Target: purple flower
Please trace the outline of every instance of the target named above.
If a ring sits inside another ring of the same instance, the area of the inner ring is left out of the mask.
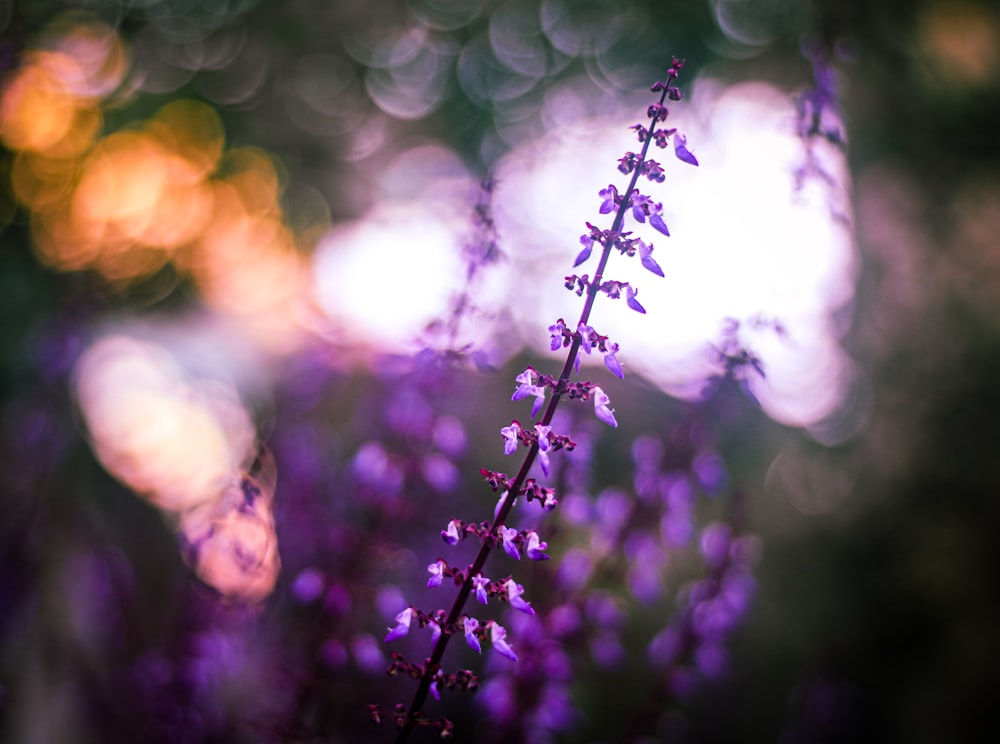
[[[610,400],[606,393],[599,387],[595,386],[592,390],[592,394],[594,402],[595,414],[602,421],[612,427],[617,427],[617,422],[613,414],[613,410],[609,406]]]
[[[633,219],[641,223],[645,223],[645,219],[653,203],[650,197],[641,194],[636,191],[631,198],[632,210]]]
[[[535,397],[531,413],[532,418],[536,416],[544,403],[546,393],[544,386],[538,386],[534,384],[536,377],[535,371],[529,366],[525,371],[516,377],[516,381],[520,384],[512,396],[511,400],[516,401],[531,395]]]
[[[640,259],[642,264],[646,269],[659,276],[664,277],[663,271],[651,255],[653,248],[652,242],[648,245],[640,239],[637,242]]]
[[[548,330],[551,336],[550,350],[557,351],[564,345],[564,341],[567,329],[564,321],[561,317],[556,323],[548,327]]]
[[[412,607],[408,607],[395,617],[396,626],[389,628],[389,632],[385,637],[384,642],[389,642],[399,638],[407,634],[414,615],[414,611]]]
[[[447,529],[441,531],[441,536],[444,541],[451,545],[456,545],[460,540],[459,528],[460,522],[454,519],[449,522]]]
[[[427,583],[428,588],[439,586],[442,584],[447,564],[441,559],[427,566],[427,570],[431,575]]]
[[[645,314],[646,312],[643,306],[636,300],[637,290],[633,289],[630,285],[626,285],[627,301],[628,306],[637,312]]]
[[[592,236],[588,234],[580,236],[580,242],[584,247],[577,256],[573,265],[575,267],[587,261],[592,253],[594,240]]]
[[[596,333],[592,327],[581,322],[578,325],[577,331],[581,338],[581,349],[589,355],[593,346],[591,339]]]
[[[551,445],[549,437],[552,427],[548,425],[536,424],[534,427],[540,451],[548,451]]]
[[[550,450],[551,444],[549,437],[552,427],[547,425],[535,424],[535,431],[539,449],[538,457],[540,465],[544,474],[547,476],[550,470],[550,463],[548,451]]]
[[[506,640],[506,629],[494,621],[490,621],[491,640],[493,647],[497,652],[513,661],[517,661],[517,657],[515,652]]]
[[[525,551],[528,558],[532,560],[547,560],[551,557],[544,552],[548,547],[546,542],[542,542],[536,531],[529,529],[526,533],[526,538]]]
[[[650,221],[650,225],[660,232],[669,237],[670,234],[666,224],[662,218],[662,203],[658,203],[649,210]]]
[[[516,560],[520,560],[520,553],[515,541],[518,535],[518,530],[504,526],[500,528],[500,534],[502,541],[502,546],[504,550],[508,555]]]
[[[504,438],[504,451],[506,455],[510,455],[517,449],[521,428],[518,420],[513,420],[510,426],[501,428],[501,433]]]
[[[465,638],[468,646],[478,653],[481,653],[481,645],[478,636],[476,632],[479,628],[479,621],[475,618],[466,616],[463,623]]]
[[[521,611],[529,615],[536,614],[530,604],[521,598],[524,592],[523,586],[519,585],[512,579],[508,579],[505,584],[505,588],[508,600],[513,608]]]
[[[619,197],[616,187],[611,183],[607,188],[600,191],[599,194],[604,200],[599,211],[602,214],[607,214],[611,212],[616,208]]]
[[[544,475],[547,476],[550,474],[550,457],[547,451],[539,450],[538,457],[539,464]]]
[[[674,145],[676,157],[682,161],[695,166],[700,165],[695,157],[686,147],[686,136],[678,132],[674,134]]]
[[[616,342],[607,347],[604,358],[605,365],[609,370],[613,374],[620,379],[624,377],[622,368],[620,363],[617,359],[616,354],[619,349],[619,345]]]
[[[488,600],[487,588],[490,580],[478,573],[472,580],[476,597],[478,601],[485,605],[487,604]]]

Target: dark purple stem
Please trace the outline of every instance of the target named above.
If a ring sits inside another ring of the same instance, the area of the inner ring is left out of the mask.
[[[441,633],[435,645],[408,712],[406,723],[399,731],[396,740],[397,744],[401,744],[407,740],[414,727],[414,719],[422,709],[452,633],[450,629],[458,621],[473,587],[472,579],[480,573],[493,547],[490,541],[484,541],[471,566],[450,610]],[[538,443],[532,443],[515,478],[511,483],[508,494],[490,527],[491,534],[500,525],[505,523],[517,495],[524,483],[538,453]],[[542,426],[550,424],[576,360],[582,340],[580,334],[575,334],[557,384],[541,419]],[[613,235],[621,230],[629,203],[629,197],[635,188],[653,136],[652,131],[658,123],[654,120],[646,137],[636,166],[615,216],[611,229]],[[608,240],[604,246],[593,282],[589,286],[585,302],[578,323],[587,325],[613,245],[613,240]],[[660,105],[664,103],[667,93],[666,86],[661,94]]]

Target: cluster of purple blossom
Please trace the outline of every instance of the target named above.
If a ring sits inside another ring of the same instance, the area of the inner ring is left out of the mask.
[[[534,529],[520,530],[507,523],[518,497],[537,501],[548,511],[558,504],[553,492],[527,477],[536,458],[545,477],[551,474],[553,454],[561,450],[572,451],[577,445],[570,436],[553,431],[553,418],[561,397],[593,401],[595,416],[610,427],[618,425],[606,391],[589,381],[571,381],[571,373],[579,371],[581,349],[586,355],[598,348],[609,371],[621,380],[624,376],[616,345],[588,323],[597,296],[601,293],[615,300],[625,293],[627,304],[637,312],[646,313],[636,298],[638,291],[628,282],[602,278],[613,249],[630,258],[638,254],[643,267],[660,277],[665,275],[652,256],[654,246],[622,229],[627,216],[669,237],[662,205],[635,187],[641,175],[658,184],[665,178],[662,166],[646,156],[651,144],[665,149],[673,136],[675,154],[683,163],[699,164],[686,146],[686,139],[675,130],[656,127],[670,114],[663,102],[681,100],[680,90],[672,84],[685,64],[674,57],[665,80],[651,86],[661,97],[646,111],[651,125],[633,127],[642,146],[640,154],[628,152],[618,168],[631,178],[622,193],[613,184],[602,190],[600,214],[615,214],[611,227],[605,231],[587,222],[588,232],[579,239],[584,248],[573,265],[589,261],[595,244],[602,246],[594,278],[567,276],[565,285],[586,299],[574,331],[561,318],[549,328],[552,350],[569,349],[560,376],[542,375],[530,366],[517,376],[512,402],[534,397],[530,418],[543,414],[538,423],[526,425],[515,419],[500,430],[506,456],[524,446],[528,450],[515,477],[483,469],[484,477],[495,491],[501,491],[492,522],[468,523],[453,518],[440,535],[449,546],[473,536],[481,543],[475,558],[466,568],[453,568],[442,557],[429,565],[428,588],[442,586],[447,578],[459,589],[449,612],[441,609],[428,613],[410,605],[398,613],[384,640],[388,643],[407,635],[414,624],[432,631],[433,652],[423,663],[415,664],[394,652],[389,674],[402,672],[420,681],[411,706],[397,706],[391,715],[399,730],[398,741],[404,741],[416,726],[434,727],[444,736],[451,735],[453,723],[444,718],[431,722],[421,711],[428,695],[439,697],[440,687],[474,689],[479,680],[470,670],[446,673],[440,664],[449,639],[461,633],[471,649],[480,653],[487,637],[498,654],[514,662],[519,657],[507,639],[507,629],[494,619],[483,621],[463,609],[470,595],[486,606],[491,597],[530,617],[536,612],[524,596],[524,587],[510,576],[495,581],[482,573],[485,561],[494,548],[500,547],[511,559],[520,560],[521,552],[534,561],[548,560],[547,545]],[[370,706],[371,718],[379,723],[386,717],[379,705]]]

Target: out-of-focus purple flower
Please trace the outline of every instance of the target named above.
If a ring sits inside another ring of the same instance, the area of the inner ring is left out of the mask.
[[[577,256],[573,265],[574,267],[578,266],[588,260],[592,252],[594,240],[592,236],[588,234],[580,236],[580,242],[584,247]]]
[[[595,414],[600,420],[612,427],[617,427],[617,422],[613,414],[613,410],[609,406],[610,400],[606,393],[599,387],[595,386],[592,390],[592,394],[594,401]]]
[[[599,196],[604,200],[599,210],[600,214],[607,214],[611,212],[616,208],[619,197],[616,187],[611,183],[607,188],[600,191]]]
[[[384,642],[389,642],[404,636],[408,633],[413,618],[414,612],[413,607],[408,607],[395,617],[396,626],[389,628],[389,632],[385,637]]]
[[[510,425],[501,429],[501,433],[504,438],[504,451],[506,455],[510,455],[517,449],[519,440],[519,435],[521,431],[521,426],[517,420],[513,420]]]
[[[653,248],[652,244],[647,244],[640,239],[637,244],[640,258],[642,265],[651,272],[663,278],[664,274],[661,268],[651,255]]]
[[[488,603],[488,599],[487,588],[490,580],[478,573],[472,580],[475,593],[477,600],[484,605]]]
[[[303,604],[308,604],[319,598],[323,593],[325,580],[322,571],[315,567],[309,567],[302,570],[297,576],[292,584],[291,593],[295,600]]]
[[[455,545],[460,541],[461,537],[459,533],[459,521],[453,518],[449,523],[446,529],[441,531],[441,536],[444,541],[451,545]]]
[[[535,397],[531,413],[532,418],[536,416],[544,403],[546,394],[544,386],[539,386],[534,384],[537,378],[534,370],[529,366],[526,370],[516,377],[516,381],[520,384],[512,396],[511,400],[516,401],[531,395]]]
[[[620,379],[624,378],[623,371],[620,363],[617,359],[616,354],[620,347],[616,342],[607,347],[604,357],[604,361],[605,365],[610,372]]]
[[[707,563],[713,568],[721,567],[728,558],[730,545],[732,537],[732,529],[728,524],[721,522],[713,522],[703,529],[700,542],[700,550]]]
[[[646,312],[643,306],[636,300],[637,290],[632,288],[631,285],[626,285],[627,301],[627,305],[632,309],[640,313],[645,314]]]
[[[458,468],[446,456],[437,452],[431,452],[421,460],[421,473],[428,484],[439,491],[444,492],[452,489],[458,481],[459,475]]]
[[[590,655],[596,664],[607,669],[613,668],[623,659],[624,653],[618,633],[613,630],[604,629],[596,634],[590,641]]]
[[[726,671],[728,664],[728,655],[724,646],[717,643],[703,643],[694,651],[695,663],[704,676],[710,679],[721,677]]]
[[[466,616],[463,623],[464,627],[464,632],[467,645],[478,653],[481,653],[481,645],[478,636],[476,632],[479,628],[479,621],[473,617]]]
[[[430,695],[437,701],[440,701],[440,694],[438,688],[438,684],[436,680],[430,684],[429,691]]]
[[[686,136],[677,131],[674,135],[674,145],[676,157],[682,161],[695,166],[699,165],[698,161],[692,153],[686,148]]]
[[[439,586],[442,584],[446,567],[446,565],[443,560],[439,560],[427,566],[427,570],[431,575],[427,582],[427,587],[429,588]]]
[[[727,481],[727,474],[724,461],[716,451],[702,451],[692,461],[692,469],[703,489],[710,494],[718,494],[723,488]]]
[[[497,652],[513,661],[517,661],[517,655],[506,640],[506,629],[497,623],[491,621],[490,628],[492,645]]]
[[[512,579],[508,579],[505,585],[508,600],[513,608],[523,612],[529,615],[534,615],[535,612],[528,602],[521,598],[524,592],[523,586],[519,585]]]
[[[547,560],[551,557],[544,552],[548,547],[546,542],[541,541],[539,536],[535,530],[527,530],[526,537],[525,551],[528,558],[532,560]]]
[[[504,550],[508,555],[516,560],[520,560],[520,553],[515,541],[518,535],[518,530],[504,526],[500,528],[500,534],[502,541],[502,546]]]

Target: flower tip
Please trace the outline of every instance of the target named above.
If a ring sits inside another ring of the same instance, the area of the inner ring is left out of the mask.
[[[592,246],[590,247],[585,247],[577,256],[574,262],[573,266],[574,268],[586,262],[589,258],[592,252]]]
[[[646,256],[641,259],[642,265],[651,272],[661,277],[665,276],[661,268],[655,260],[650,256]]]
[[[695,166],[699,165],[698,161],[694,155],[690,152],[686,146],[686,136],[677,132],[674,137],[675,156],[681,161]]]
[[[650,223],[656,230],[669,237],[670,234],[667,226],[660,215],[655,213],[650,216]]]

